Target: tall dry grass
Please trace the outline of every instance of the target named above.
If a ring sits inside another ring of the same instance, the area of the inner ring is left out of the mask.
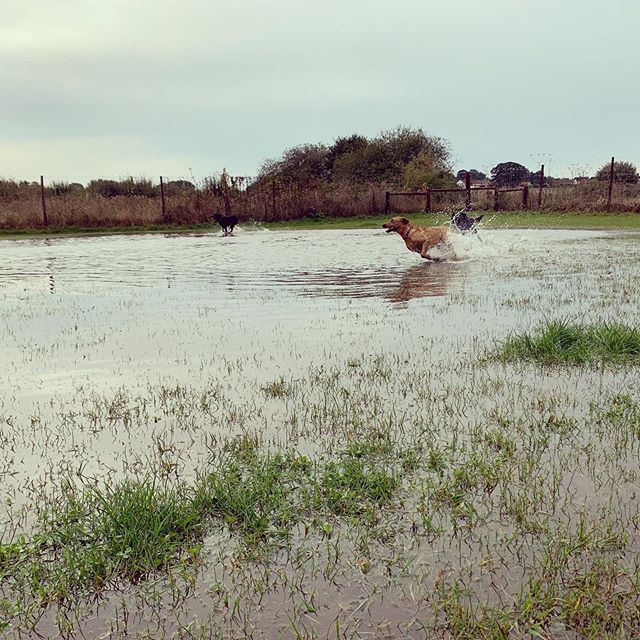
[[[57,227],[109,227],[146,226],[167,224],[192,225],[210,222],[213,212],[236,214],[242,219],[268,222],[319,216],[340,217],[373,215],[384,212],[385,192],[395,188],[382,184],[320,183],[303,185],[295,183],[244,180],[241,188],[222,189],[208,182],[187,188],[166,187],[165,210],[163,214],[159,189],[149,190],[150,195],[125,195],[103,196],[79,185],[75,188],[54,185],[46,189],[45,196],[49,225]],[[0,180],[0,228],[9,229],[37,228],[44,225],[39,185]],[[591,182],[572,186],[546,187],[543,191],[541,209],[557,211],[603,211],[607,207],[607,183]],[[640,211],[640,185],[614,184],[612,211]],[[433,211],[453,211],[464,206],[464,192],[452,193],[431,193],[431,207]],[[426,204],[425,196],[393,196],[391,204],[393,212],[408,213],[423,210]],[[522,192],[500,192],[497,202],[499,210],[516,210],[522,208]],[[495,203],[493,190],[473,191],[473,208],[480,210],[493,210]],[[529,208],[538,208],[538,188],[530,187]]]

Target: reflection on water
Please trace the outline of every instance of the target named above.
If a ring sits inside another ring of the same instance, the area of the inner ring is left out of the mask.
[[[117,288],[123,291],[132,287],[177,289],[183,292],[205,292],[211,300],[223,300],[230,294],[241,297],[269,294],[282,297],[345,298],[379,298],[399,308],[415,299],[442,296],[492,280],[492,270],[538,261],[542,258],[561,272],[572,268],[571,256],[567,249],[585,240],[606,239],[606,234],[577,231],[503,231],[485,232],[480,236],[456,236],[453,242],[460,260],[429,264],[381,231],[244,232],[224,239],[216,235],[117,236],[4,241],[0,266],[0,291],[9,292],[13,290],[67,294],[97,293]]]
[[[314,297],[381,298],[396,307],[401,306],[414,299],[446,295],[451,287],[458,288],[463,286],[470,264],[453,262],[421,262],[407,267],[394,266],[387,269],[354,270],[310,272],[295,273],[282,280],[283,284],[300,287],[303,296]]]
[[[405,270],[398,284],[385,298],[391,303],[405,303],[413,299],[434,296],[442,296],[447,294],[450,281],[461,282],[465,280],[465,271],[470,267],[466,264],[452,263],[441,262],[443,263],[423,263],[412,266]]]
[[[54,271],[55,257],[51,257],[47,259],[47,269],[49,273],[49,290],[51,294],[55,294],[55,280]]]

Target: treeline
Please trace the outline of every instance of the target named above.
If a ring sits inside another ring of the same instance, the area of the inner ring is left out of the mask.
[[[562,178],[557,178],[547,175],[543,175],[541,170],[531,171],[522,164],[510,161],[498,164],[492,168],[489,176],[482,172],[473,169],[469,171],[472,181],[485,181],[494,186],[501,187],[513,187],[527,183],[538,187],[542,181],[544,186],[561,186],[569,182],[579,183],[594,180],[603,182],[609,180],[611,168],[609,163],[603,165],[593,176],[579,175],[572,179]],[[640,177],[636,167],[633,163],[625,161],[616,161],[613,168],[614,172],[614,182],[625,184],[638,184]],[[456,175],[457,180],[465,180],[467,170],[461,170]]]
[[[139,178],[128,177],[120,180],[106,179],[99,179],[91,180],[86,186],[77,182],[54,181],[46,187],[46,194],[54,196],[75,195],[82,194],[93,196],[113,197],[122,196],[139,196],[153,198],[161,196],[161,188],[159,183],[143,177]],[[17,181],[0,179],[0,198],[18,197],[41,191],[39,182]],[[176,192],[194,192],[197,186],[188,180],[173,180],[166,183],[167,189]]]
[[[450,186],[456,183],[452,169],[450,148],[444,140],[438,137],[426,134],[423,130],[406,127],[398,127],[370,138],[357,134],[337,138],[333,144],[304,144],[286,150],[280,158],[268,160],[260,168],[258,180],[279,178],[309,185],[325,182],[386,184],[410,188]]]

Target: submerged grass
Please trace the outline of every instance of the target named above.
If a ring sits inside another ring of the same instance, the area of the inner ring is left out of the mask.
[[[501,556],[496,544],[514,548],[528,565],[517,592],[498,604],[478,601],[465,577],[447,570],[423,602],[433,604],[435,620],[432,637],[470,638],[553,637],[557,630],[585,638],[634,637],[637,624],[638,572],[626,557],[633,532],[614,518],[581,514],[568,523],[552,518],[554,508],[565,509],[554,463],[549,467],[550,445],[573,449],[574,422],[549,414],[538,422],[499,419],[471,430],[468,439],[439,442],[430,431],[401,445],[393,431],[373,428],[354,431],[333,454],[314,459],[293,451],[266,448],[257,435],[245,435],[217,442],[210,461],[193,484],[165,481],[156,475],[106,485],[87,480],[63,483],[55,495],[46,499],[37,514],[38,521],[30,538],[20,537],[0,545],[0,629],[18,621],[27,627],[35,623],[43,610],[85,601],[108,589],[126,589],[153,574],[178,570],[186,574],[201,563],[204,538],[210,533],[223,533],[224,546],[230,548],[226,533],[232,533],[242,553],[234,558],[234,572],[252,572],[262,561],[271,567],[284,554],[296,558],[301,572],[290,578],[313,581],[305,561],[320,569],[323,561],[311,545],[325,545],[335,567],[323,575],[333,575],[341,561],[339,541],[354,536],[354,565],[363,576],[383,569],[378,550],[383,546],[393,549],[399,541],[448,540],[445,544],[487,544],[487,568]],[[592,407],[595,432],[620,433],[620,456],[628,449],[638,425],[638,403],[629,396],[615,396],[609,403]],[[506,534],[489,543],[484,537],[497,518]],[[249,606],[236,598],[224,606],[234,614]],[[304,611],[315,612],[312,595]],[[398,562],[411,563],[401,552]],[[530,544],[536,558],[526,556]],[[248,580],[234,573],[234,580]]]
[[[248,339],[242,358],[194,360],[200,371],[189,383],[168,380],[111,392],[80,391],[76,400],[59,399],[52,410],[18,420],[10,402],[0,408],[1,478],[20,468],[21,439],[51,465],[26,480],[28,505],[8,507],[13,494],[7,489],[0,552],[0,637],[8,626],[12,637],[203,638],[332,638],[332,620],[338,637],[358,637],[364,628],[377,637],[492,638],[640,638],[638,565],[640,404],[632,367],[541,370],[527,367],[514,377],[511,368],[477,366],[476,353],[500,326],[515,327],[518,320],[565,297],[573,313],[575,296],[570,284],[553,297],[532,300],[514,322],[493,324],[488,336],[476,327],[452,341],[456,353],[440,351],[435,341],[411,339],[406,348],[373,347],[371,339],[349,345],[350,334],[309,365],[305,346],[291,348],[296,360],[289,370],[264,349],[264,334]],[[591,325],[564,322],[547,339],[547,353],[571,352],[571,362],[584,360],[586,332],[614,362],[629,362],[628,331],[595,330]],[[489,321],[501,307],[482,308],[475,291],[442,299],[446,305]],[[412,337],[409,309],[382,316],[380,329]],[[607,304],[608,276],[580,301],[588,309]],[[632,300],[626,296],[619,311],[612,306],[608,315],[634,322]],[[100,481],[77,476],[77,460],[92,469],[98,458]],[[341,315],[361,337],[360,308],[355,315]],[[204,611],[211,612],[200,629],[191,625]],[[124,451],[110,459],[110,438]],[[186,358],[189,353],[178,340],[175,354]],[[283,353],[291,346],[284,338],[275,345]],[[431,318],[446,312],[436,303]],[[417,307],[419,326],[424,325],[423,309]]]
[[[293,527],[304,522],[307,530],[315,524],[326,530],[326,517],[371,518],[371,511],[384,507],[399,487],[400,469],[406,468],[398,461],[394,472],[388,459],[382,467],[376,458],[363,459],[346,454],[338,460],[315,462],[300,454],[264,451],[250,438],[243,436],[229,441],[210,469],[193,485],[163,483],[154,476],[107,485],[84,480],[79,486],[67,480],[57,494],[46,499],[38,514],[38,522],[30,539],[23,536],[0,545],[0,584],[32,602],[62,602],[126,582],[137,582],[152,573],[178,563],[193,563],[198,559],[204,534],[218,527],[226,527],[240,535],[243,544],[251,546],[276,543],[287,539]],[[7,601],[3,601],[5,610],[11,609]]]
[[[136,581],[154,571],[162,569],[185,555],[194,558],[199,551],[198,542],[203,529],[200,514],[183,486],[171,487],[160,484],[154,477],[137,480],[127,480],[114,486],[85,483],[78,487],[67,484],[59,494],[47,500],[40,511],[35,533],[29,540],[21,535],[16,541],[0,546],[0,584],[9,581],[41,602],[60,601],[120,580]]]
[[[640,330],[620,323],[602,323],[587,325],[573,323],[567,320],[559,320],[546,323],[533,332],[523,332],[512,335],[503,344],[498,354],[499,358],[505,361],[532,360],[546,365],[561,364],[592,364],[605,363],[636,364],[640,363]]]

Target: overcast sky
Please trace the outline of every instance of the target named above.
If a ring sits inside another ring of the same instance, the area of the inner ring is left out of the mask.
[[[371,136],[400,124],[421,128],[450,142],[456,168],[476,168],[486,172],[499,161],[517,161],[533,169],[543,161],[555,176],[593,172],[613,155],[640,165],[639,126],[640,4],[639,0],[488,0],[484,1],[378,0],[152,0],[2,0],[0,30],[0,177],[86,181],[92,178],[134,175],[202,178],[226,167],[232,174],[255,175],[263,159],[279,156],[284,149],[305,142],[331,143],[336,137],[356,133]]]

